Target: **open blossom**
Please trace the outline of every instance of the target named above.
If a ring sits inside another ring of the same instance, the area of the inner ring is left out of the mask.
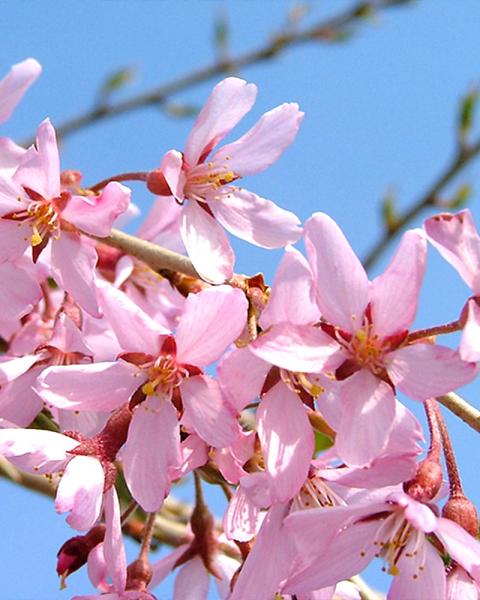
[[[471,289],[475,297],[468,300],[467,318],[460,345],[460,354],[464,360],[475,361],[480,360],[480,238],[469,210],[467,209],[456,214],[444,213],[432,217],[426,220],[424,226],[431,242],[445,259],[456,269],[464,281]]]
[[[410,231],[404,234],[399,249],[384,273],[370,283],[364,269],[336,223],[325,214],[315,213],[305,224],[305,240],[309,261],[316,280],[316,301],[322,317],[320,326],[297,325],[286,322],[261,335],[250,347],[256,355],[281,367],[312,373],[322,370],[333,372],[337,380],[343,382],[339,391],[342,415],[337,433],[336,445],[340,458],[352,466],[363,466],[372,461],[386,445],[394,421],[395,411],[394,387],[418,401],[446,393],[472,380],[476,373],[476,365],[461,360],[457,352],[445,347],[427,343],[408,343],[408,331],[415,317],[418,296],[425,268],[426,242],[421,231]]]
[[[402,492],[392,492],[381,501],[355,505],[315,509],[293,513],[286,518],[285,527],[297,546],[297,560],[284,586],[285,591],[296,593],[306,592],[333,584],[363,570],[375,556],[384,559],[385,568],[394,578],[388,597],[392,600],[435,598],[446,598],[446,576],[442,553],[442,549],[467,570],[478,583],[480,558],[480,543],[458,525],[448,519],[438,518],[429,506],[418,502]]]
[[[102,308],[118,338],[120,345],[124,351],[117,361],[67,367],[51,367],[39,378],[36,390],[48,404],[67,410],[113,410],[125,404],[134,395],[134,412],[123,457],[126,480],[134,496],[146,511],[153,511],[160,507],[170,483],[169,469],[174,470],[180,466],[180,437],[177,410],[181,408],[181,422],[185,429],[196,434],[210,445],[217,447],[228,446],[236,436],[236,420],[234,411],[225,400],[216,381],[204,373],[202,368],[213,362],[242,331],[246,318],[247,304],[242,291],[226,286],[215,287],[188,297],[174,338],[170,331],[156,323],[121,292],[104,284],[100,290]]]
[[[201,276],[212,282],[221,283],[233,275],[234,254],[221,226],[240,238],[265,248],[278,248],[297,241],[301,234],[299,219],[291,212],[281,209],[272,202],[235,185],[230,185],[245,176],[263,171],[271,165],[294,140],[303,116],[296,103],[284,104],[264,114],[257,124],[238,140],[224,146],[209,157],[213,149],[235,126],[251,108],[255,102],[257,87],[238,78],[230,77],[217,84],[199,115],[187,141],[184,154],[173,149],[164,156],[158,171],[152,172],[148,186],[155,194],[172,195],[178,202],[189,201],[182,211],[181,236],[192,262]]]
[[[2,246],[0,250],[0,262],[12,260],[24,254],[26,249],[31,245],[33,262],[36,262],[41,253],[51,241],[51,261],[55,278],[60,285],[69,292],[85,310],[95,316],[99,315],[94,285],[96,254],[93,247],[82,239],[80,232],[100,236],[108,236],[114,220],[127,209],[130,199],[130,190],[116,182],[109,183],[100,196],[73,194],[61,186],[59,155],[53,127],[47,118],[39,127],[37,133],[36,147],[32,147],[26,152],[12,178],[0,176],[0,234],[2,238]]]

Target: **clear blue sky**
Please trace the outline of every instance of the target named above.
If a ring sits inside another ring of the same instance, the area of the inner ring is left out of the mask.
[[[258,103],[238,129],[241,133],[265,111],[285,101],[297,101],[307,114],[296,142],[272,169],[244,183],[260,194],[297,213],[303,221],[316,210],[326,211],[338,221],[358,253],[363,256],[380,233],[379,200],[389,188],[396,191],[400,208],[412,203],[449,160],[453,151],[458,98],[480,80],[480,5],[477,1],[421,0],[384,13],[372,22],[364,22],[350,41],[338,45],[310,44],[284,53],[279,59],[243,70],[241,75],[259,86]],[[281,0],[143,0],[19,2],[2,2],[2,25],[0,39],[0,73],[5,73],[11,64],[33,55],[43,64],[44,73],[1,133],[20,140],[31,135],[42,118],[49,116],[55,125],[85,109],[94,101],[101,81],[114,70],[128,65],[137,69],[137,77],[119,96],[128,96],[208,64],[214,59],[213,24],[216,15],[223,11],[231,25],[231,55],[256,47],[282,26],[292,2]],[[54,568],[56,550],[71,533],[49,501],[0,480],[3,501],[1,514],[2,598],[9,600],[55,600],[91,590],[83,573],[71,576],[67,590],[60,594]],[[67,139],[62,148],[62,166],[83,170],[87,184],[123,171],[156,167],[164,151],[174,147],[181,149],[193,121],[168,119],[159,109],[148,108],[85,130]],[[455,273],[430,250],[428,271],[417,325],[425,326],[455,319],[468,292]],[[453,419],[448,419],[468,495],[480,505],[476,461],[479,437]],[[270,282],[281,254],[254,248],[235,242],[238,272],[264,271]],[[312,2],[307,24],[352,4],[341,0]],[[214,81],[194,87],[176,97],[176,101],[202,105]],[[463,179],[477,185],[480,180],[480,163],[467,169]],[[464,391],[466,397],[478,404],[480,386],[477,382]],[[370,582],[381,586],[378,565],[369,571]],[[480,204],[477,192],[470,204],[478,223]],[[142,190],[135,201],[144,208],[151,199]],[[171,599],[171,586],[156,592],[161,600]],[[407,405],[421,415],[417,405],[410,401]]]

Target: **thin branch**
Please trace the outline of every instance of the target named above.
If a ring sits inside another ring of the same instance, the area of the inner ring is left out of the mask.
[[[395,220],[395,221],[389,228],[385,230],[382,236],[372,248],[362,263],[366,269],[370,268],[376,261],[390,242],[412,221],[427,208],[435,206],[440,194],[444,189],[461,171],[464,167],[480,154],[480,139],[466,148],[461,147],[458,151],[452,162],[448,166],[431,185],[426,191],[414,204]]]
[[[197,70],[168,83],[161,85],[146,92],[118,102],[107,105],[96,106],[82,114],[68,120],[56,127],[58,138],[62,137],[98,122],[142,108],[149,106],[157,106],[163,104],[174,94],[223,74],[237,71],[244,67],[272,59],[287,49],[310,42],[332,42],[351,26],[367,17],[376,11],[406,4],[412,0],[372,0],[358,2],[343,12],[303,30],[281,32],[258,48],[240,55],[229,60],[220,60],[209,66]],[[29,145],[35,140],[31,139],[24,142],[25,147]]]
[[[446,407],[468,425],[476,431],[480,433],[480,411],[474,407],[454,392],[452,392],[443,396],[437,397],[437,401]]]
[[[194,268],[189,258],[177,253],[161,247],[153,243],[136,237],[115,229],[113,229],[110,236],[103,238],[92,236],[98,241],[123,251],[128,254],[144,262],[156,271],[163,269],[179,272],[192,277],[200,279],[199,275]]]

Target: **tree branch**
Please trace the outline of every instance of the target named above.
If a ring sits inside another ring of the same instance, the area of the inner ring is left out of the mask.
[[[417,201],[399,217],[395,221],[390,227],[386,229],[382,236],[372,248],[362,263],[366,269],[370,268],[376,261],[387,246],[402,229],[427,208],[435,206],[439,195],[444,189],[461,171],[464,167],[480,154],[480,138],[474,143],[467,147],[460,147],[453,160]]]
[[[476,431],[480,433],[480,411],[471,405],[465,400],[454,392],[452,392],[443,396],[437,397],[437,401],[442,404],[468,425]]]
[[[165,103],[169,97],[188,88],[211,79],[219,75],[234,72],[243,67],[272,59],[280,54],[284,50],[313,41],[320,42],[330,42],[334,41],[351,26],[380,10],[409,3],[412,0],[372,0],[358,2],[343,12],[303,30],[281,32],[257,49],[250,51],[228,60],[220,60],[210,65],[183,76],[177,79],[125,100],[107,105],[96,106],[82,114],[67,120],[56,127],[58,137],[64,137],[78,130],[98,122],[145,107],[159,105]],[[23,145],[27,146],[34,142],[34,138],[25,141]]]

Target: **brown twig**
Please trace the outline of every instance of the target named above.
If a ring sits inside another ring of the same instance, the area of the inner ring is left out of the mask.
[[[100,242],[118,249],[144,262],[156,271],[164,269],[179,272],[195,278],[200,279],[189,258],[147,241],[115,229],[113,229],[110,236],[103,238],[93,237]]]
[[[98,105],[82,114],[65,121],[56,128],[58,137],[60,138],[98,122],[145,107],[160,105],[164,103],[173,95],[188,88],[211,79],[222,74],[235,72],[244,67],[271,59],[279,55],[283,51],[298,45],[314,41],[327,43],[334,41],[351,26],[378,10],[406,4],[411,0],[374,0],[358,2],[348,9],[332,17],[303,30],[286,31],[278,34],[258,48],[239,55],[230,59],[219,60],[213,64],[183,76],[177,79],[125,100],[105,105]],[[34,142],[34,138],[25,141],[23,145],[27,146]]]
[[[469,163],[480,154],[480,139],[467,147],[460,146],[453,160],[417,201],[401,215],[396,218],[394,223],[386,229],[380,239],[376,242],[363,261],[363,264],[367,270],[375,263],[389,243],[412,221],[428,207],[434,207],[438,199],[439,195],[444,189],[460,172]]]
[[[437,401],[443,405],[476,431],[480,433],[480,411],[474,407],[454,392],[450,393],[439,397],[437,397]]]

